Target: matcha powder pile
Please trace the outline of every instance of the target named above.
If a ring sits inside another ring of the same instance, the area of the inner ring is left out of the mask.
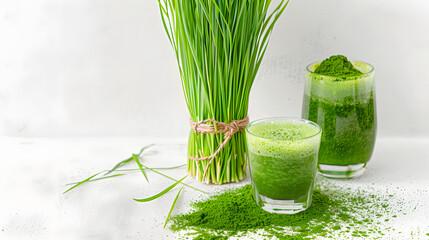
[[[356,76],[363,75],[361,74],[363,73],[356,69],[353,65],[345,56],[341,55],[335,55],[328,58],[321,62],[321,63],[314,71],[314,73],[320,74],[328,76],[338,77],[345,76]]]
[[[318,185],[314,191],[312,206],[305,211],[294,215],[271,214],[258,207],[253,199],[251,186],[249,185],[214,196],[202,201],[193,203],[191,212],[173,217],[173,224],[169,227],[175,231],[186,230],[183,238],[192,239],[227,239],[231,237],[241,237],[253,234],[269,239],[313,239],[319,237],[345,237],[380,238],[389,228],[382,227],[381,223],[392,217],[396,217],[387,204],[388,199],[360,190],[342,189],[325,182]]]

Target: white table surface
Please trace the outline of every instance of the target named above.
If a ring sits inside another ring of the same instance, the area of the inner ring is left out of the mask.
[[[171,166],[179,165],[185,162],[186,147],[184,139],[119,138],[112,139],[98,138],[49,139],[31,138],[0,138],[0,235],[0,239],[147,239],[175,239],[179,235],[163,229],[164,221],[178,188],[153,202],[145,203],[134,202],[131,198],[144,198],[157,193],[162,189],[170,185],[172,181],[148,171],[149,183],[147,183],[141,173],[136,171],[128,175],[83,185],[65,194],[61,193],[67,189],[65,184],[86,178],[99,171],[111,168],[118,162],[137,152],[142,146],[152,143],[157,143],[143,156],[142,163],[152,167]],[[429,138],[386,138],[377,140],[375,151],[364,176],[357,179],[345,181],[332,180],[338,184],[355,188],[364,188],[370,184],[372,188],[383,190],[405,199],[402,206],[398,206],[409,214],[383,224],[390,224],[396,231],[384,237],[387,239],[429,239],[429,196]],[[200,198],[202,194],[191,189],[184,189],[177,203],[175,213],[187,210],[188,203]],[[249,183],[249,178],[238,184],[230,184],[218,186],[201,184],[188,177],[185,182],[207,191],[217,191]],[[178,179],[186,175],[186,167],[163,172]],[[136,164],[129,164],[126,168],[135,168]]]

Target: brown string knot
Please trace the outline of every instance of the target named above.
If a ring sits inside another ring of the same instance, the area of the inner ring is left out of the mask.
[[[197,158],[199,157],[188,156],[188,158],[193,160],[200,161],[211,159],[204,172],[203,179],[205,176],[209,166],[211,165],[215,157],[226,145],[230,139],[236,132],[243,131],[249,122],[249,118],[246,117],[240,120],[234,120],[229,123],[220,122],[213,119],[208,119],[198,122],[194,122],[192,118],[190,118],[190,125],[194,132],[204,134],[211,133],[216,134],[221,133],[225,133],[224,137],[224,141],[220,144],[217,150],[212,154],[210,156]],[[208,122],[212,122],[214,124],[204,124]],[[217,126],[217,131],[215,127],[215,126]]]

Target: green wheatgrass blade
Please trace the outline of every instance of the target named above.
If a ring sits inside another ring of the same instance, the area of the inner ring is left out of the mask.
[[[179,165],[170,167],[152,167],[149,169],[162,170],[168,170],[175,169],[187,166],[187,164],[181,164],[183,165]],[[137,168],[133,169],[123,169],[113,170],[116,171],[140,171],[140,168]],[[147,168],[142,165],[142,166],[145,170]]]
[[[146,179],[148,183],[149,182],[148,178],[143,168],[143,167],[140,162],[138,158],[134,153],[133,156],[132,156],[135,161],[139,167],[139,168]]]
[[[93,178],[98,175],[104,172],[105,171],[100,171],[102,172],[99,172],[84,180],[77,183],[73,186],[64,192],[62,193],[64,194],[75,188],[80,185],[84,183],[88,182]]]
[[[165,170],[176,169],[178,168],[187,166],[187,164],[183,164],[181,165],[170,167],[158,167],[152,168],[150,169],[161,170]],[[92,179],[87,182],[89,182],[98,181],[96,180],[101,180],[113,177],[121,176],[126,175],[126,173],[124,174],[117,174],[105,177],[98,178],[96,179]],[[141,171],[140,168],[135,168],[137,169],[121,169],[113,170],[116,172],[126,172],[137,171]],[[66,184],[66,186],[76,184],[79,182],[73,182],[71,183]],[[144,169],[146,169],[145,167]],[[105,171],[107,171],[106,169]]]
[[[87,182],[99,181],[97,180],[102,180],[110,178],[122,176],[127,175],[125,174],[116,174],[108,176],[92,179]]]
[[[142,165],[144,168],[152,171],[156,173],[169,179],[175,181],[179,181],[175,179],[158,171],[157,172],[154,168],[150,168],[146,166]],[[187,184],[180,182],[180,184],[181,184],[188,187],[201,192],[207,194],[208,194],[208,193],[204,191]]]
[[[116,174],[108,176],[92,179],[87,181],[87,182],[91,182],[95,181],[102,180],[115,177],[127,175],[125,174]],[[80,182],[72,182],[74,183],[70,183],[66,184],[66,186],[76,184]]]
[[[133,160],[133,157],[131,157],[129,158],[124,160],[115,165],[111,170],[107,171],[108,172],[103,175],[107,175],[114,171],[118,168],[129,162]],[[140,156],[143,152],[145,150],[150,147],[154,145],[155,144],[151,144],[151,145],[146,146],[142,148],[138,154],[136,154],[136,156]]]
[[[164,225],[163,228],[165,228],[170,218],[170,216],[174,208],[178,198],[180,194],[184,187],[182,187],[177,194],[173,202],[167,217]]]
[[[82,181],[78,182],[74,182],[66,184],[66,186],[76,184],[76,186],[74,186],[63,193],[65,193],[78,186],[84,183],[111,178],[125,175],[127,174],[117,174],[109,176],[93,179],[97,175],[107,171],[108,170],[104,170]],[[178,180],[171,177],[156,170],[166,170],[175,169],[186,166],[188,164],[182,164],[184,165],[180,165],[171,167],[160,167],[152,168],[142,165],[143,169],[147,169],[156,173],[164,177],[174,181],[178,181]],[[181,182],[179,183],[183,185],[205,194],[209,194],[208,193],[204,191],[190,185]],[[142,171],[140,170],[142,169],[138,168],[136,169],[117,169],[112,171],[115,171],[122,172],[131,171]]]
[[[168,192],[176,186],[183,180],[188,176],[186,176],[184,177],[175,183],[165,189],[159,193],[151,197],[142,199],[134,199],[136,198],[132,199],[139,202],[148,202],[156,199],[162,196]]]

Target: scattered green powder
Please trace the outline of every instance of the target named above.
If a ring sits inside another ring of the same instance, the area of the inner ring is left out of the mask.
[[[317,237],[345,237],[349,236],[366,238],[370,237],[376,239],[381,237],[390,229],[381,227],[380,221],[393,215],[388,207],[384,207],[389,200],[361,190],[344,189],[324,183],[318,184],[314,191],[312,206],[307,210],[294,215],[284,215],[268,213],[258,207],[253,199],[251,186],[249,185],[213,196],[208,199],[192,203],[192,212],[172,217],[173,223],[170,227],[173,231],[188,230],[185,238],[200,239],[227,239],[231,237],[240,237],[249,234],[257,234],[270,239],[274,237],[281,239],[313,239]]]
[[[329,76],[338,77],[356,76],[363,75],[361,74],[363,73],[356,69],[353,65],[345,56],[341,55],[334,55],[324,60],[314,71],[316,73]]]

